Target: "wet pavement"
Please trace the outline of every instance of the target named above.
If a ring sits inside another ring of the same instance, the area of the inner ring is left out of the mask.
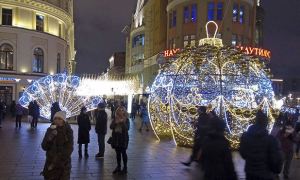
[[[188,168],[181,165],[179,161],[186,161],[190,154],[190,149],[178,147],[176,147],[172,141],[164,141],[158,142],[151,131],[148,132],[144,131],[142,133],[138,131],[139,119],[137,119],[135,123],[131,123],[130,140],[128,151],[128,174],[123,176],[119,175],[111,175],[116,165],[115,151],[106,143],[105,159],[96,159],[95,156],[98,150],[97,137],[93,126],[90,133],[91,137],[91,142],[89,145],[89,158],[78,159],[77,136],[77,125],[71,125],[74,132],[74,141],[75,145],[72,157],[72,166],[71,179],[100,179],[109,180],[113,179],[128,180],[142,180],[146,179],[165,180],[201,180],[202,174],[201,169],[195,164]],[[45,158],[45,154],[40,145],[45,132],[50,123],[40,123],[36,130],[31,130],[25,119],[22,123],[22,129],[16,129],[15,124],[13,120],[6,119],[3,123],[0,132],[0,180],[13,179],[23,180],[44,179],[40,174],[44,166]],[[238,153],[234,153],[234,159],[237,171],[240,179],[244,179],[243,171],[244,165],[244,161],[240,158]],[[291,179],[295,180],[300,178],[300,160],[294,160],[292,165],[291,174]],[[110,132],[105,138],[108,139]]]

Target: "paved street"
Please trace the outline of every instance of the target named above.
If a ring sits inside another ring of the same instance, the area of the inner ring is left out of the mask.
[[[91,141],[89,151],[90,157],[87,159],[78,159],[77,147],[76,145],[72,157],[72,171],[71,175],[72,179],[102,179],[106,180],[115,179],[134,179],[141,180],[146,179],[169,180],[197,180],[201,179],[201,173],[200,168],[195,165],[190,168],[186,168],[180,164],[180,161],[184,161],[189,157],[190,149],[177,147],[171,142],[160,142],[158,143],[151,132],[139,132],[136,126],[140,123],[133,123],[130,132],[130,143],[128,151],[128,176],[113,176],[111,171],[116,167],[115,152],[107,145],[105,160],[98,160],[94,158],[98,148],[96,135],[93,127],[91,133]],[[17,179],[21,180],[26,179],[42,179],[42,176],[39,175],[43,167],[45,159],[45,152],[41,149],[40,144],[46,129],[50,125],[47,123],[38,124],[37,130],[29,130],[29,124],[24,121],[21,129],[15,129],[15,125],[13,121],[9,120],[4,120],[2,129],[0,129],[0,140],[1,144],[0,151],[0,180]],[[238,154],[234,154],[236,166],[240,179],[243,179],[243,162]],[[291,179],[300,179],[300,173],[295,171],[300,168],[300,161],[295,160],[291,172]],[[77,141],[77,125],[72,125],[74,132],[75,144]]]

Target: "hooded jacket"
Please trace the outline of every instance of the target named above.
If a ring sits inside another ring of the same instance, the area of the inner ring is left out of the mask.
[[[264,126],[257,124],[253,124],[255,125],[250,126],[247,132],[244,133],[241,138],[240,149],[240,153],[242,157],[246,161],[245,170],[246,174],[260,178],[267,179],[273,179],[275,174],[280,173],[282,165],[282,154],[279,148],[279,145],[275,137],[268,134],[268,132]]]

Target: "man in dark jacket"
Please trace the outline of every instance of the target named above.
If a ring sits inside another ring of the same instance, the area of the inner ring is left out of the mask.
[[[189,161],[187,162],[183,162],[182,164],[186,166],[190,166],[190,165],[193,161],[197,160],[197,157],[200,150],[206,137],[207,137],[209,129],[209,118],[206,112],[206,107],[204,106],[200,106],[198,109],[199,116],[195,126],[196,128],[194,138],[194,143],[193,147],[192,154]]]
[[[105,147],[105,136],[107,132],[107,114],[105,111],[105,105],[104,103],[100,103],[98,106],[96,113],[95,112],[96,118],[96,124],[95,129],[98,136],[99,153],[96,156],[96,158],[102,158],[104,157]]]
[[[0,100],[0,128],[2,128],[1,124],[2,124],[3,115],[4,111],[4,105],[1,99]]]
[[[247,180],[273,180],[275,177],[275,175],[280,173],[282,166],[282,154],[280,150],[279,145],[275,137],[268,134],[267,128],[268,122],[268,118],[262,111],[258,111],[256,117],[255,124],[249,127],[248,131],[243,134],[241,138],[240,147],[240,153],[243,159],[245,159],[246,163],[245,167],[246,177]]]
[[[33,116],[32,120],[31,127],[36,128],[37,128],[37,125],[38,119],[40,115],[40,108],[36,100],[34,100],[33,105],[33,111],[32,118]]]
[[[204,141],[202,148],[201,158],[201,162],[202,168],[204,172],[204,180],[237,180],[237,176],[235,170],[232,158],[229,141],[225,138],[224,134],[225,128],[225,122],[220,119],[216,116],[215,116],[210,119],[210,123],[211,129],[208,133],[207,137]]]

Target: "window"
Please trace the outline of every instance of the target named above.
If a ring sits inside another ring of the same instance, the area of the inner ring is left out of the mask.
[[[13,47],[11,45],[4,43],[6,44],[1,45],[0,48],[0,69],[3,70],[13,70]]]
[[[144,34],[140,34],[142,35],[138,35],[133,38],[132,45],[133,48],[139,46],[144,46],[145,42],[145,38]]]
[[[44,31],[44,16],[38,15],[36,15],[36,30],[39,31]]]
[[[184,12],[183,13],[184,19],[184,23],[188,23],[189,21],[189,7],[185,6],[187,7],[184,7]]]
[[[234,34],[232,36],[232,46],[236,46],[237,44],[237,36],[238,35]]]
[[[197,4],[193,4],[191,10],[192,8],[191,13],[191,22],[196,22],[197,20]]]
[[[7,9],[3,8],[2,11],[2,25],[10,25],[11,27],[12,23],[12,9]]]
[[[233,20],[232,18],[233,22],[237,22],[238,18],[238,4],[234,4],[233,7]]]
[[[242,25],[244,22],[244,20],[245,8],[246,7],[242,6],[240,7],[239,16],[239,21]]]
[[[60,73],[61,71],[61,55],[59,52],[57,55],[57,68],[56,66],[57,70],[57,73]]]
[[[214,6],[215,6],[214,2],[209,2],[208,5],[208,12],[207,17],[208,15],[208,21],[213,21],[214,19]]]
[[[223,18],[223,3],[221,2],[220,1],[217,5],[217,20],[221,21]]]
[[[174,37],[173,39],[169,40],[169,49],[175,49],[176,48],[176,44],[175,39]]]
[[[189,42],[189,36],[184,36],[184,47],[188,46]]]
[[[190,43],[191,47],[195,47],[196,45],[196,36],[195,35],[191,35],[190,38]]]
[[[176,27],[177,17],[176,11],[173,11],[172,22],[172,27]]]
[[[40,48],[35,48],[34,51],[33,68],[33,72],[41,73],[43,72],[44,58],[44,53],[42,49]]]

